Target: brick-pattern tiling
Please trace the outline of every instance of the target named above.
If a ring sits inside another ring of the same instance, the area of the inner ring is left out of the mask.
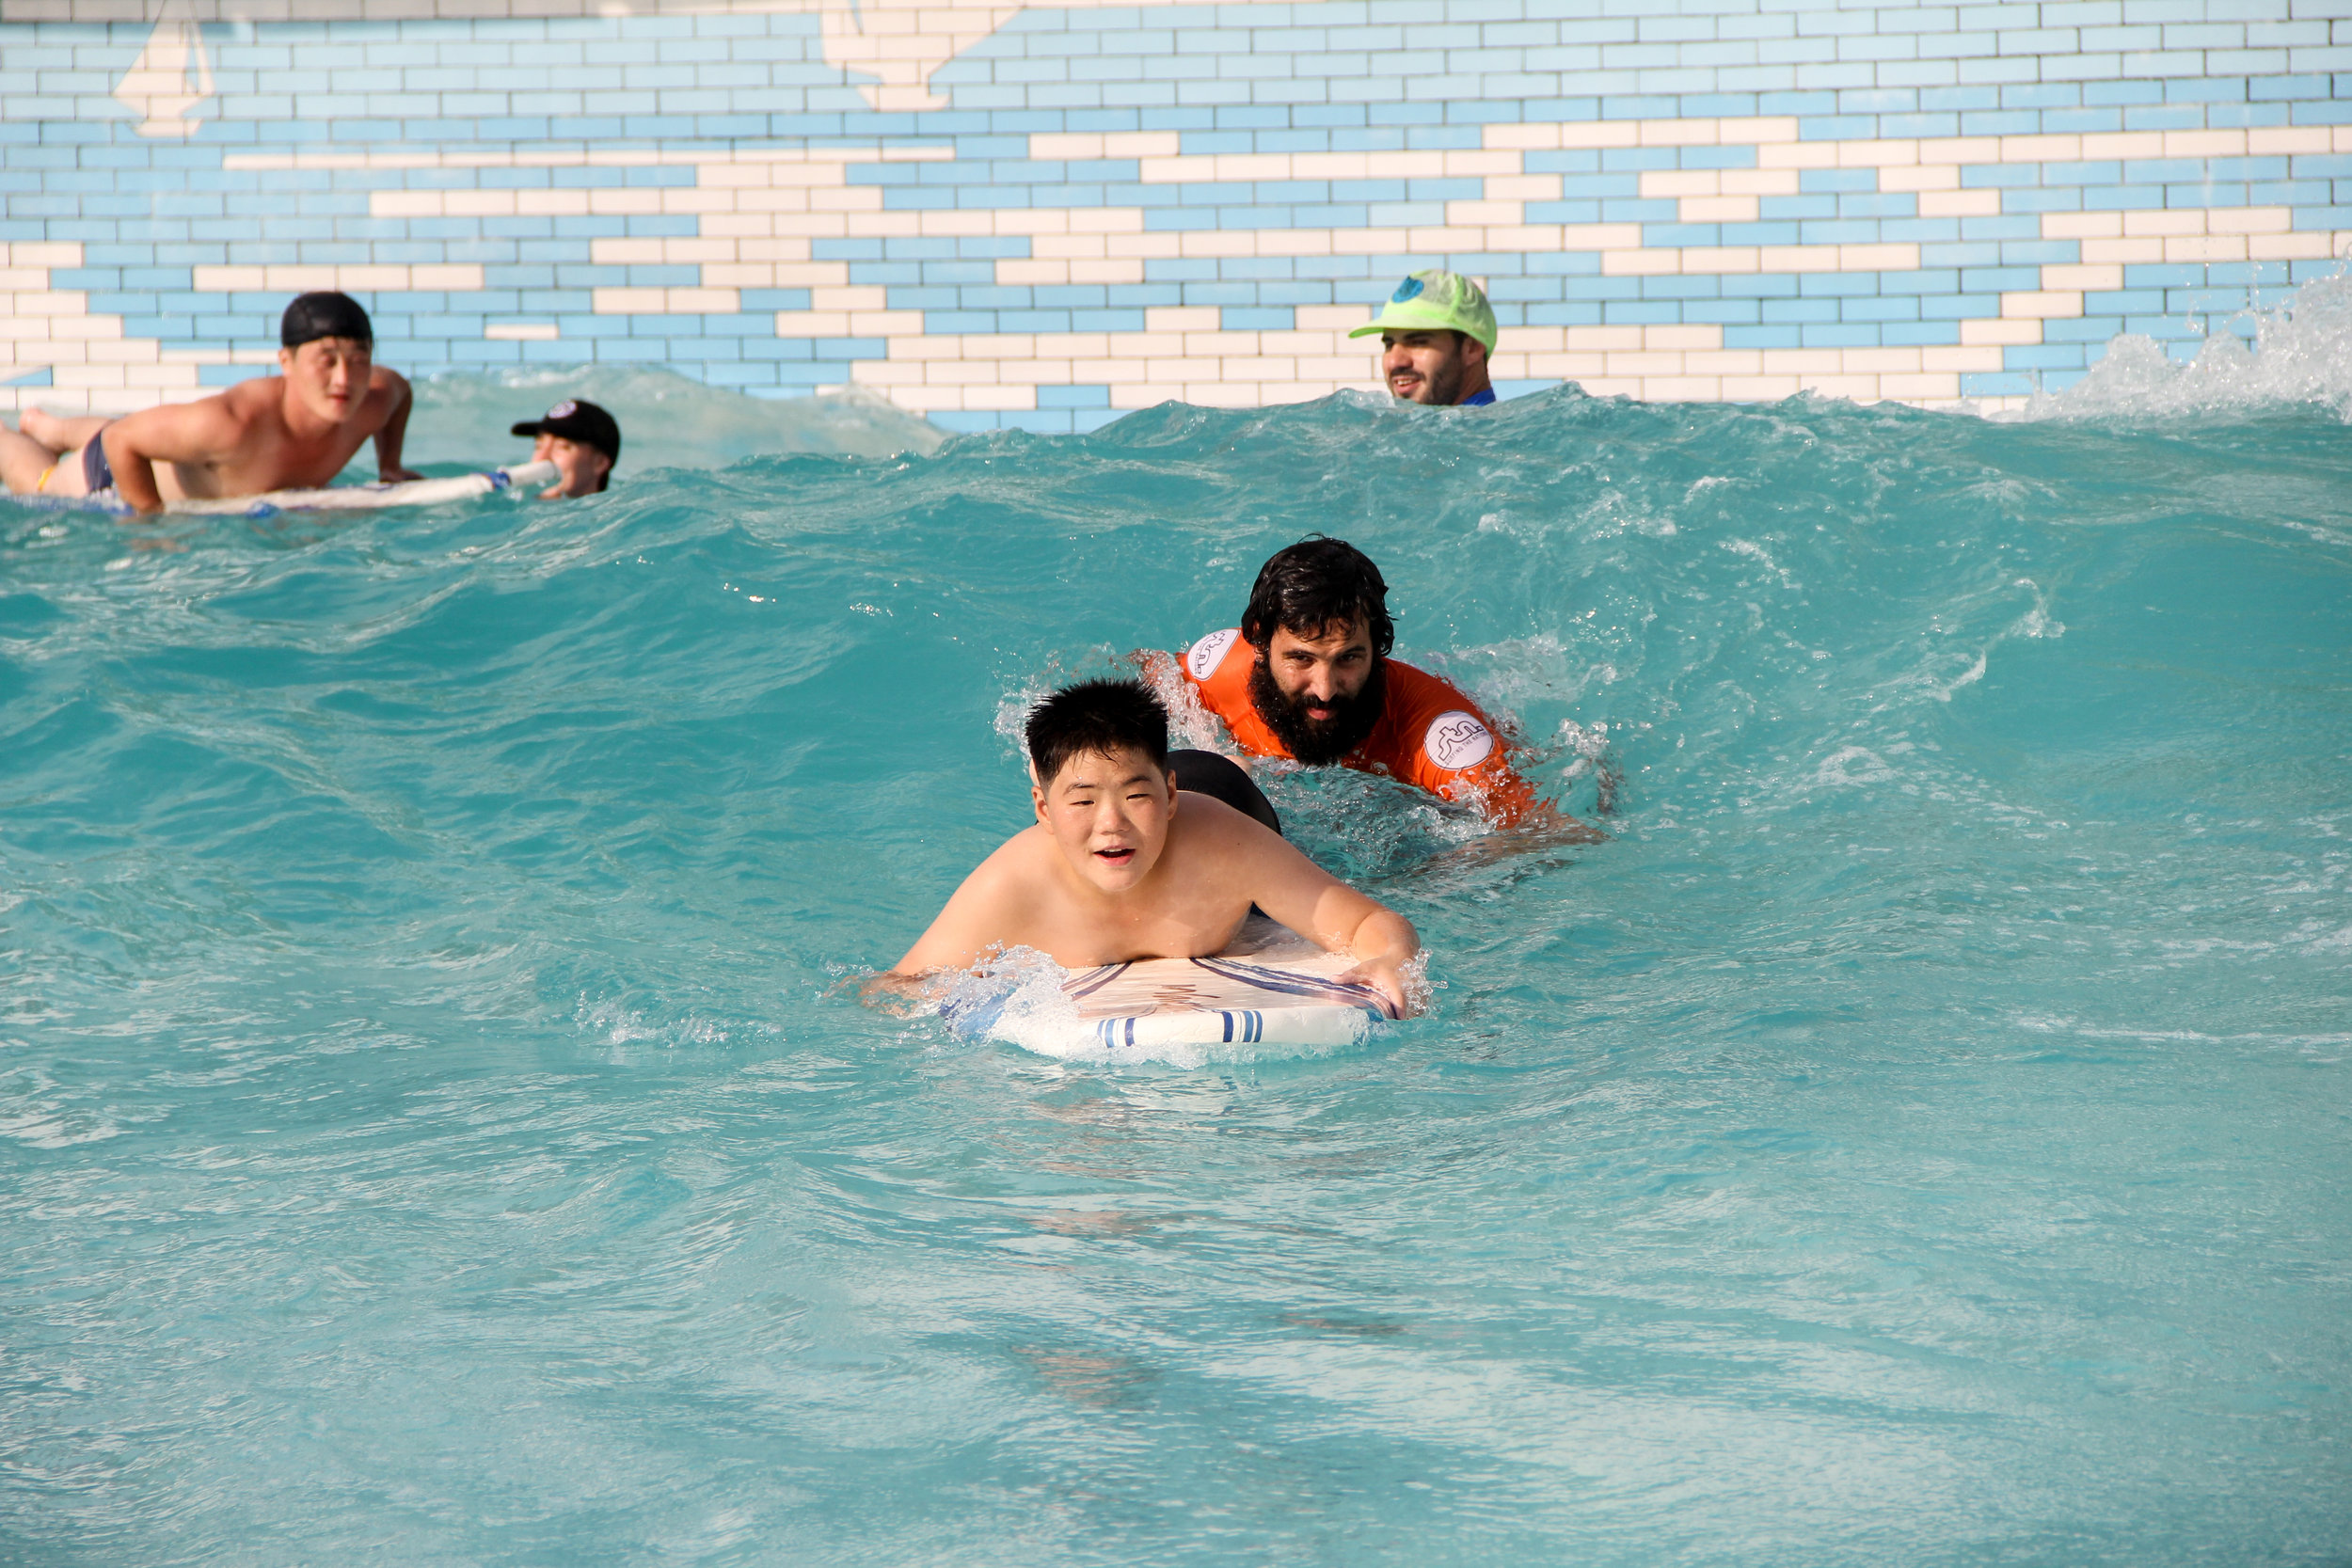
[[[2006,401],[2076,379],[2117,332],[2144,332],[2190,351],[2203,333],[2343,265],[2352,236],[2352,0],[2123,0],[1953,6],[1743,0],[1435,0],[1057,7],[829,0],[600,15],[584,0],[348,0],[288,11],[221,0],[0,0],[0,405],[114,410],[198,394],[270,364],[277,311],[300,288],[343,287],[377,312],[384,359],[410,371],[530,362],[647,361],[765,396],[854,381],[953,428],[1083,429],[1163,399],[1254,405],[1376,384],[1369,345],[1345,340],[1403,272],[1438,263],[1485,278],[1504,327],[1496,377],[1505,394],[1563,379],[1646,398],[1774,398],[1806,388],[1859,399]]]

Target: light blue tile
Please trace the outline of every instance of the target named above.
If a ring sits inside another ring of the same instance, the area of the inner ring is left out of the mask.
[[[1679,149],[1674,166],[1686,169],[1750,169],[1756,166],[1756,149],[1750,145],[1730,145],[1715,147],[1690,147]]]
[[[1800,190],[1808,194],[1877,192],[1878,182],[1876,170],[1868,168],[1845,169],[1831,168],[1827,169],[1806,169],[1800,171]]]
[[[1879,275],[1867,273],[1812,273],[1799,277],[1798,295],[1807,298],[1848,298],[1879,293]]]
[[[2087,363],[2087,348],[2085,344],[2058,341],[2046,341],[2041,344],[2012,345],[2004,354],[2004,363],[2010,369],[2026,371],[2069,369],[2080,369]]]
[[[1733,350],[1762,350],[1793,349],[1803,346],[1804,327],[1799,323],[1774,321],[1756,325],[1726,325],[1724,332],[1724,347]]]
[[[1882,325],[1897,323],[1917,323],[1921,314],[1919,301],[1915,297],[1869,293],[1842,298],[1840,302],[1840,318],[1846,322]]]
[[[1664,248],[1685,246],[1712,248],[1722,243],[1717,225],[1669,223],[1645,223],[1642,231],[1643,245],[1647,248]]]
[[[1683,320],[1693,319],[1687,312],[1695,306],[1720,303],[1721,281],[1718,277],[1703,276],[1653,276],[1641,278],[1641,297],[1646,300],[1677,302],[1684,312]],[[1544,278],[1536,281],[1556,285],[1559,279]],[[1742,309],[1754,302],[1740,302]]]
[[[2004,214],[1997,215],[1963,217],[1961,221],[1962,240],[1973,242],[2007,241],[2038,239],[2041,232],[2041,220],[2035,214]]]

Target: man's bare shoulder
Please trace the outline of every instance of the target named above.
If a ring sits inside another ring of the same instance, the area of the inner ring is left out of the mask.
[[[275,414],[283,404],[287,388],[284,376],[256,377],[237,384],[213,399],[201,400],[208,404],[217,404],[221,409],[243,420],[249,420],[266,415]]]
[[[161,404],[125,417],[119,421],[123,435],[130,437],[140,451],[183,462],[236,450],[271,405],[260,402],[251,390],[258,383],[246,382],[218,393],[190,402]],[[265,378],[273,386],[278,378]]]
[[[381,419],[387,419],[410,397],[411,389],[409,384],[399,372],[386,367],[376,366],[372,368],[367,401],[371,414]]]
[[[283,378],[272,376],[245,381],[214,395],[181,404],[167,404],[150,411],[148,416],[167,420],[182,429],[200,429],[218,436],[230,431],[239,435],[276,416],[282,397]]]

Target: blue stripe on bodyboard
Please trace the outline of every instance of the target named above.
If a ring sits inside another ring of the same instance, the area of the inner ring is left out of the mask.
[[[1063,983],[1064,993],[1074,1000],[1084,998],[1121,976],[1133,966],[1132,962],[1122,962],[1102,966],[1088,974],[1074,977]]]
[[[1375,989],[1362,983],[1309,977],[1228,959],[1196,958],[1188,961],[1222,978],[1242,982],[1260,990],[1363,1007],[1386,1018],[1394,1016],[1386,997]]]

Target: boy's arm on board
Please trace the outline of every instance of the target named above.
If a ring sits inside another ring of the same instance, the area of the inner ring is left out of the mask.
[[[1418,1011],[1406,986],[1403,971],[1421,952],[1417,932],[1408,920],[1356,891],[1335,881],[1335,891],[1349,902],[1343,904],[1327,893],[1318,910],[1335,930],[1361,912],[1343,949],[1360,961],[1341,978],[1371,984],[1390,999],[1395,1018],[1408,1017]]]
[[[1417,933],[1408,920],[1327,873],[1278,835],[1236,813],[1234,853],[1243,858],[1245,874],[1254,902],[1272,918],[1332,952],[1343,953],[1359,961],[1346,977],[1371,984],[1388,997],[1398,1018],[1413,1011],[1400,971],[1421,952]]]
[[[968,875],[930,927],[883,978],[907,980],[944,971],[972,969],[993,949],[1009,943],[1014,936],[1012,908],[1016,872],[1013,863],[1016,835]]]

